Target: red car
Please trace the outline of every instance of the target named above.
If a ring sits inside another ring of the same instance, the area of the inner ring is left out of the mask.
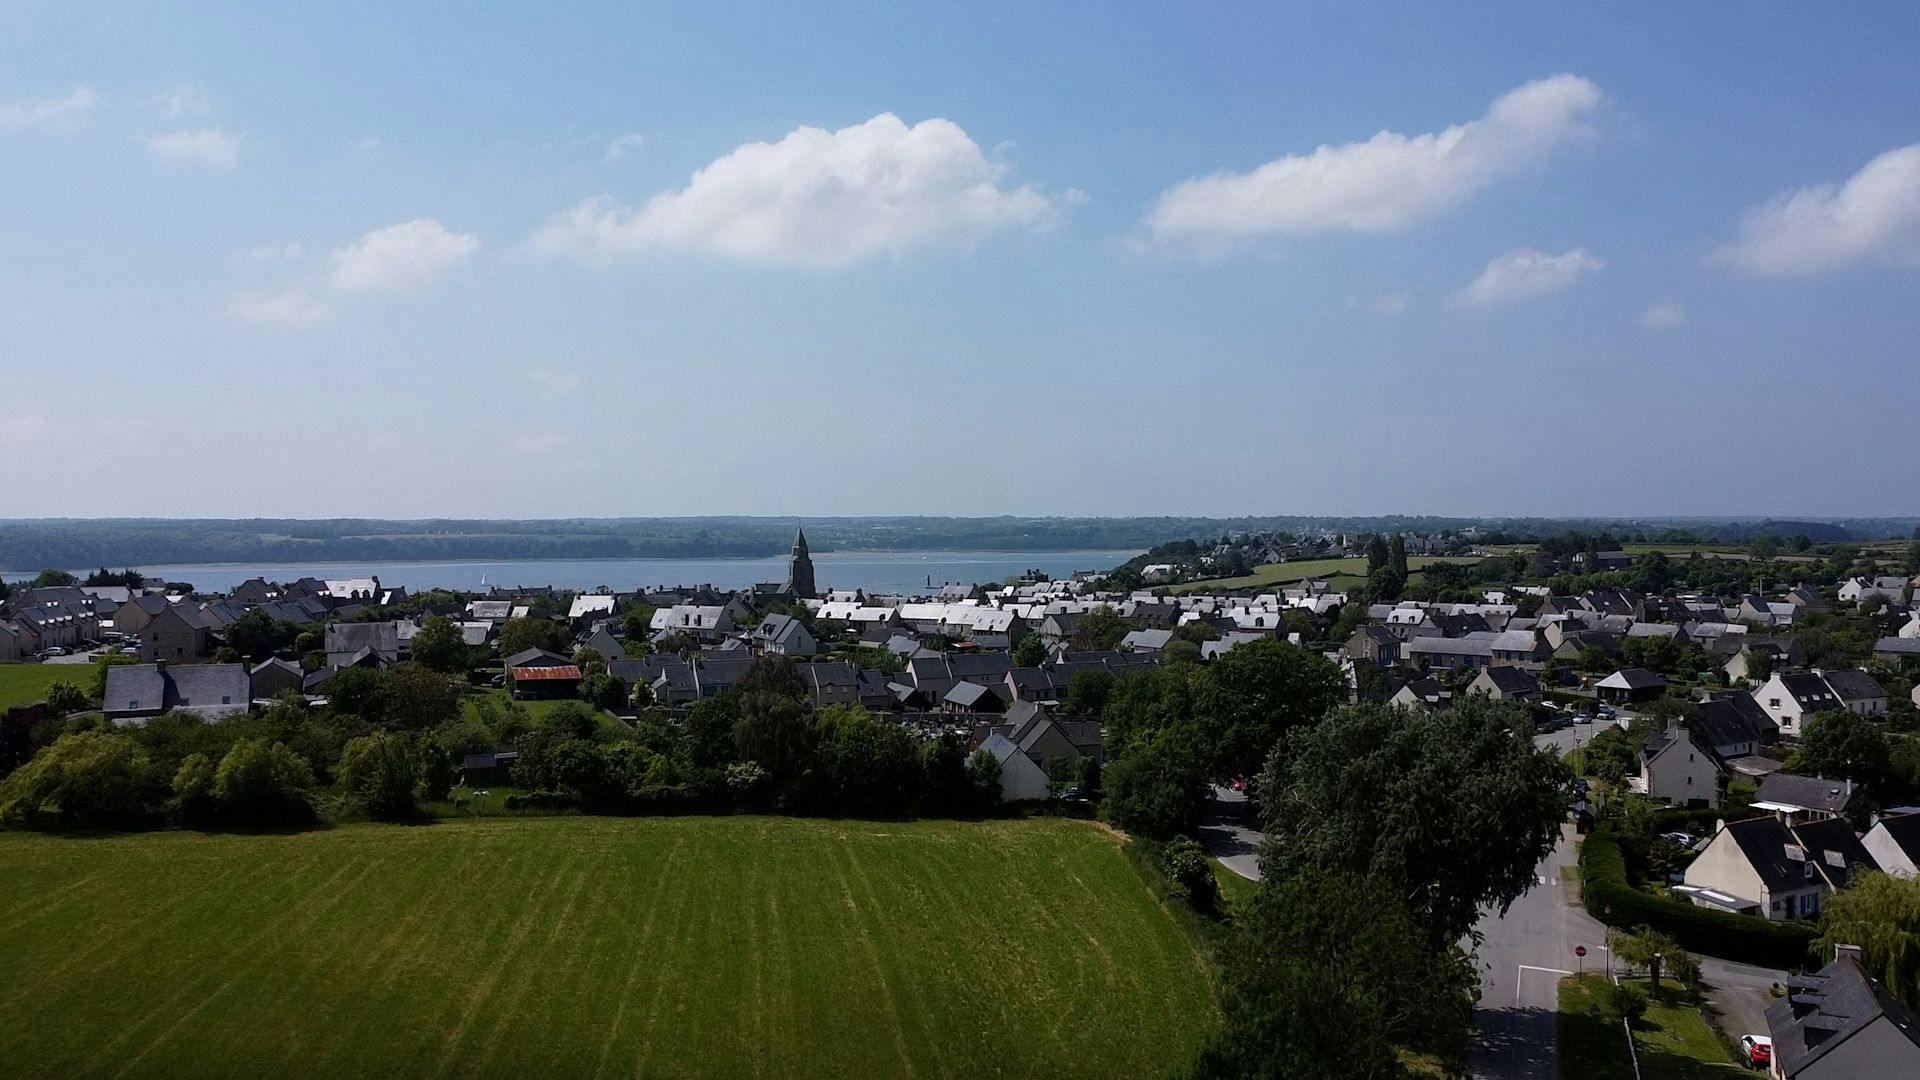
[[[1740,1050],[1745,1063],[1751,1068],[1765,1069],[1770,1066],[1772,1055],[1772,1041],[1770,1037],[1758,1035],[1746,1035],[1740,1039]]]

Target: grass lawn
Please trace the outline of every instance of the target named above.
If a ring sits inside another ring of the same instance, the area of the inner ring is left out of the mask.
[[[1727,1080],[1750,1073],[1734,1062],[1733,1055],[1701,1014],[1698,1000],[1670,980],[1663,981],[1672,1000],[1654,1000],[1634,1032],[1635,1046],[1644,1080]],[[1604,974],[1586,974],[1563,978],[1559,991],[1558,1040],[1562,1080],[1610,1080],[1633,1075],[1625,1040],[1618,1023],[1602,1019],[1595,994],[1606,981]],[[1644,977],[1627,981],[1646,987]]]
[[[1295,583],[1310,578],[1330,578],[1336,592],[1350,581],[1364,581],[1367,573],[1367,561],[1364,557],[1303,560],[1257,566],[1250,575],[1231,578],[1201,580],[1173,586],[1168,590],[1173,593],[1203,592],[1266,587]],[[1436,562],[1476,563],[1480,558],[1469,556],[1417,556],[1408,558],[1410,578],[1418,576],[1411,571]]]
[[[5,663],[0,665],[0,710],[13,706],[44,701],[51,685],[64,680],[85,691],[90,687],[94,672],[90,664]]]
[[[180,832],[86,838],[0,832],[0,1071],[15,1077],[977,1076],[1157,1076],[1182,1063],[1217,1022],[1210,971],[1195,942],[1153,898],[1108,831],[1065,819],[884,823],[744,817],[648,819],[580,817],[471,819],[418,826],[358,825],[291,835],[215,835]]]
[[[478,719],[477,704],[482,697],[492,697],[502,708],[510,702],[522,706],[533,720],[539,720],[570,700],[577,704],[585,704],[574,699],[546,700],[513,700],[505,690],[487,690],[483,691],[469,691],[462,695],[461,706],[463,713],[470,719]],[[614,735],[630,733],[632,729],[625,722],[601,710],[594,710],[603,730]]]

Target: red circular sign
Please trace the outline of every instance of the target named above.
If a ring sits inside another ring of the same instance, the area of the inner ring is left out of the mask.
[[[1575,950],[1574,950],[1577,957],[1584,957],[1587,953],[1586,947],[1582,945],[1583,946],[1576,946]]]

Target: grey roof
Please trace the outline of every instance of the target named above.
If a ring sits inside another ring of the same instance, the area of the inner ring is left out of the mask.
[[[158,664],[118,665],[108,669],[102,710],[110,714],[156,713],[175,709],[213,713],[246,709],[251,697],[251,685],[248,671],[243,664],[169,665]]]
[[[550,651],[537,648],[529,648],[504,659],[504,666],[508,668],[532,666],[559,666],[573,664],[572,659]]]
[[[1609,688],[1622,688],[1634,690],[1659,688],[1666,686],[1666,681],[1662,676],[1643,668],[1626,668],[1618,671],[1599,682],[1597,686]]]
[[[1539,681],[1534,675],[1520,668],[1508,666],[1500,666],[1486,668],[1482,675],[1504,694],[1537,693],[1541,689]]]
[[[1920,638],[1903,638],[1895,636],[1879,638],[1874,645],[1874,652],[1879,653],[1910,655],[1920,656]]]
[[[1856,786],[1847,781],[1777,772],[1770,775],[1759,785],[1754,802],[1793,806],[1835,814],[1841,814],[1852,799]]]
[[[397,658],[400,646],[400,635],[397,623],[388,622],[332,623],[325,627],[325,651],[330,654],[349,654],[368,649]]]
[[[1877,826],[1913,863],[1920,864],[1920,813],[1905,813],[1883,817]]]
[[[1693,726],[1707,743],[1717,748],[1744,742],[1767,741],[1777,735],[1777,724],[1748,693],[1736,693],[1710,700],[1698,705]]]
[[[1866,701],[1889,698],[1888,690],[1864,670],[1852,669],[1842,669],[1827,672],[1824,677],[1827,684],[1842,701]]]
[[[1797,891],[1823,878],[1836,889],[1849,882],[1853,867],[1878,868],[1843,819],[1829,818],[1790,826],[1775,815],[1728,823],[1724,830],[1739,848],[1770,893]],[[1810,865],[1816,869],[1815,877],[1810,879],[1805,870]]]
[[[1844,1069],[1834,1071],[1855,1080],[1909,1080],[1920,1073],[1920,1017],[1892,996],[1879,981],[1868,976],[1855,959],[1842,956],[1812,976],[1789,979],[1787,996],[1767,1009],[1766,1018],[1774,1043],[1774,1068],[1788,1078],[1811,1075],[1808,1067],[1881,1019],[1903,1038],[1905,1045],[1886,1039],[1876,1040],[1868,1051],[1843,1054]]]

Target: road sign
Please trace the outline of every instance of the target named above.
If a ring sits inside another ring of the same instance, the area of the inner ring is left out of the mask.
[[[1576,957],[1583,957],[1588,954],[1585,946],[1576,946],[1575,951]]]

